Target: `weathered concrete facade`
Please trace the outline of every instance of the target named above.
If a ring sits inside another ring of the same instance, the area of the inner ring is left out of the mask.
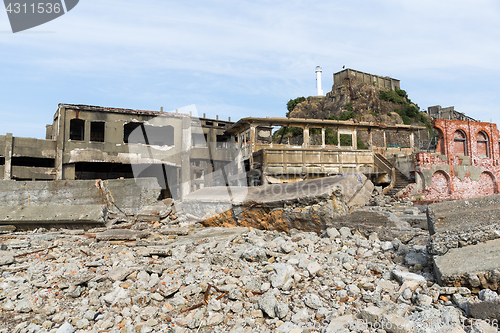
[[[228,180],[216,171],[228,165],[234,158],[236,150],[230,148],[231,138],[223,133],[233,122],[194,117],[176,112],[166,112],[135,110],[83,105],[60,104],[54,116],[53,125],[47,125],[46,140],[12,137],[12,135],[0,136],[0,173],[3,180],[63,180],[86,179],[107,179],[145,177],[155,177],[162,188],[164,197],[180,198],[191,191],[207,186],[225,185]]]
[[[344,84],[346,80],[350,80],[355,81],[371,84],[381,87],[389,88],[393,90],[400,89],[400,80],[388,77],[384,77],[363,72],[351,69],[348,68],[333,74],[334,81],[334,85],[340,85]]]
[[[496,125],[492,123],[437,119],[432,122],[439,134],[439,140],[435,153],[420,153],[416,155],[415,165],[416,175],[416,184],[413,189],[412,193],[417,199],[436,200],[470,198],[499,193],[498,181],[500,174],[499,162],[500,158],[499,143],[499,132]]]
[[[437,119],[459,120],[466,121],[476,121],[476,120],[468,116],[463,113],[459,112],[454,109],[454,106],[443,108],[439,105],[434,106],[428,107],[428,114]]]
[[[313,119],[287,118],[254,118],[250,117],[241,119],[228,129],[227,133],[235,135],[237,139],[237,144],[249,176],[249,183],[256,185],[272,183],[289,182],[325,176],[359,172],[368,176],[376,183],[391,183],[392,164],[386,160],[382,161],[380,155],[397,152],[401,154],[411,155],[414,150],[414,136],[417,131],[424,128],[406,125],[387,126],[375,123]],[[389,130],[407,134],[408,148],[387,148],[386,134]],[[273,140],[274,127],[278,127],[284,132],[289,129],[301,133],[292,137],[283,138],[275,135]],[[358,134],[366,131],[368,149],[358,149]],[[326,138],[327,133],[336,135],[337,145],[328,144]],[[374,141],[375,134],[382,138],[379,147]]]

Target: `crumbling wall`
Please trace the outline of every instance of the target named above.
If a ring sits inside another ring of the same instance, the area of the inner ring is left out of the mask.
[[[469,198],[499,193],[499,187],[498,180],[500,176],[499,157],[499,133],[495,124],[489,123],[438,119],[433,121],[433,126],[438,129],[440,136],[438,146],[435,153],[418,153],[415,160],[416,184],[412,194],[422,199],[435,201],[439,200]]]

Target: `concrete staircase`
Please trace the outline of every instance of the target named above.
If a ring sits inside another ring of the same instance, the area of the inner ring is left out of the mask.
[[[391,169],[391,173],[395,176],[391,181],[392,188],[384,194],[389,196],[393,196],[402,189],[414,182],[409,179],[389,161],[382,155],[377,153],[376,156],[376,163],[383,164],[383,169],[387,169],[387,168]],[[392,174],[391,177],[392,179]]]

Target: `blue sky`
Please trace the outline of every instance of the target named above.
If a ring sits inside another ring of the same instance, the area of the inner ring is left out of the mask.
[[[50,123],[59,103],[83,104],[151,110],[171,110],[195,103],[199,114],[233,120],[248,116],[285,116],[287,100],[300,96],[316,95],[315,68],[319,64],[323,70],[322,86],[325,93],[331,89],[334,73],[346,67],[401,80],[401,86],[423,110],[432,105],[452,106],[474,118],[500,123],[500,2],[493,0],[424,0],[280,1],[221,1],[127,1],[82,0],[74,9],[60,18],[24,32],[12,34],[6,12],[0,10],[0,136],[8,132],[16,136],[45,138],[45,124]]]

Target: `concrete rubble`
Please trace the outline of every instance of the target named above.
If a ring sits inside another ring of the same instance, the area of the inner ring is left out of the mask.
[[[117,222],[145,220],[158,220],[166,209],[170,209],[171,203],[158,202],[161,190],[155,178],[137,178],[139,179],[97,180],[70,180],[45,182],[33,181],[0,181],[0,228],[0,234],[7,228],[30,229],[45,225],[52,225],[65,226],[71,228],[82,226],[89,228],[108,225],[110,226]]]
[[[0,319],[3,323],[0,332],[231,332],[367,332],[371,333],[396,332],[496,332],[492,310],[480,320],[470,320],[488,304],[498,302],[497,292],[485,291],[474,297],[469,287],[439,287],[432,272],[432,262],[426,247],[428,239],[423,230],[404,221],[404,217],[420,217],[424,212],[403,202],[385,202],[384,207],[368,206],[360,210],[401,219],[395,226],[380,225],[378,230],[382,235],[384,230],[404,225],[404,232],[417,231],[414,237],[384,238],[359,224],[350,228],[346,226],[330,227],[320,233],[306,232],[291,228],[287,232],[243,227],[204,227],[191,216],[180,211],[171,201],[158,204],[163,217],[136,223],[122,221],[107,228],[96,228],[88,230],[46,229],[40,228],[35,231],[14,231],[0,236]]]
[[[204,226],[243,226],[269,230],[288,231],[293,228],[320,233],[327,228],[332,216],[348,215],[350,209],[364,206],[370,198],[373,190],[373,184],[362,174],[354,173],[341,176],[326,177],[293,183],[273,184],[255,187],[229,187],[205,188],[187,195],[182,204],[182,211],[200,219]]]

